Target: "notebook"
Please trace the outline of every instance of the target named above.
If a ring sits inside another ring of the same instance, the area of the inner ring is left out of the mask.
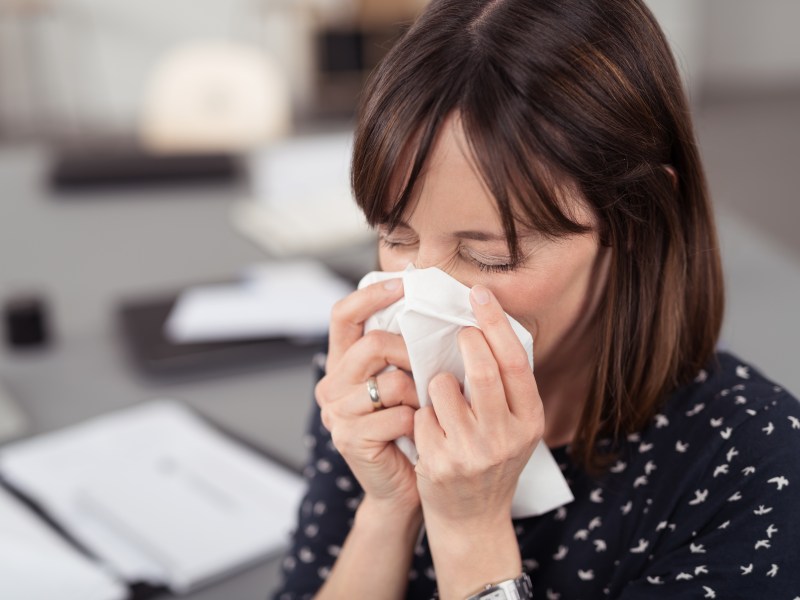
[[[288,541],[304,486],[301,476],[227,437],[181,403],[168,400],[155,400],[61,430],[17,442],[0,449],[0,473],[14,488],[33,501],[122,581],[166,586],[179,595],[223,577],[282,550]]]

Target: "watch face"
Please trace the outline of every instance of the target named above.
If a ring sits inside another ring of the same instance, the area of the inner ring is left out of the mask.
[[[508,598],[507,594],[502,589],[498,589],[491,592],[487,595],[481,597],[481,600],[507,600]]]

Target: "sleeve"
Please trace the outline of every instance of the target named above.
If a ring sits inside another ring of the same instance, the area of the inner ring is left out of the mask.
[[[795,514],[800,501],[800,403],[784,392],[762,404],[762,408],[736,427],[733,434],[712,459],[701,483],[708,500],[701,505],[689,506],[683,497],[679,503],[683,511],[675,520],[684,519],[688,526],[678,541],[666,543],[661,551],[657,552],[641,577],[627,585],[617,596],[619,600],[653,600],[671,598],[762,598],[793,600],[800,598],[800,521]]]
[[[330,434],[322,423],[318,407],[314,405],[305,442],[309,450],[309,459],[303,473],[307,483],[307,490],[299,508],[296,528],[293,534],[291,545],[282,562],[282,584],[273,596],[274,600],[310,599],[319,589],[327,576],[351,527],[355,512],[363,496],[362,490],[343,458],[333,446]]]

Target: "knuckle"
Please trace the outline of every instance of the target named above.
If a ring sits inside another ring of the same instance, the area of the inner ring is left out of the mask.
[[[335,302],[331,309],[331,322],[339,322],[347,320],[350,312],[349,307],[348,296]]]
[[[314,394],[317,404],[321,407],[328,402],[328,390],[327,377],[323,377],[323,378],[319,380],[315,386],[314,390]]]
[[[531,374],[532,372],[527,356],[520,353],[515,353],[503,365],[504,370],[510,375],[515,376],[521,376]]]
[[[383,351],[386,343],[384,332],[377,330],[371,330],[363,335],[360,343],[364,346],[366,351],[371,355],[378,354]]]
[[[496,386],[500,381],[499,372],[495,366],[487,363],[483,363],[475,366],[471,371],[469,376],[471,385],[482,388],[488,388]]]

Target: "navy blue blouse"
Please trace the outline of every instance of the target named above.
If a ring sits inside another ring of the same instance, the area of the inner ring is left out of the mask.
[[[692,384],[674,393],[645,430],[628,436],[618,447],[618,459],[602,477],[591,477],[571,463],[568,446],[551,449],[574,493],[575,501],[541,516],[514,521],[524,566],[534,584],[534,598],[552,600],[592,599],[731,598],[800,600],[800,520],[795,515],[800,505],[800,405],[796,399],[731,354],[720,353],[714,366],[700,372]],[[305,470],[308,486],[291,547],[283,561],[284,583],[274,596],[279,600],[311,598],[326,578],[347,535],[363,492],[334,446],[315,409],[306,441],[312,455]],[[436,577],[427,540],[423,537],[414,552],[406,598],[431,599],[436,591]]]

